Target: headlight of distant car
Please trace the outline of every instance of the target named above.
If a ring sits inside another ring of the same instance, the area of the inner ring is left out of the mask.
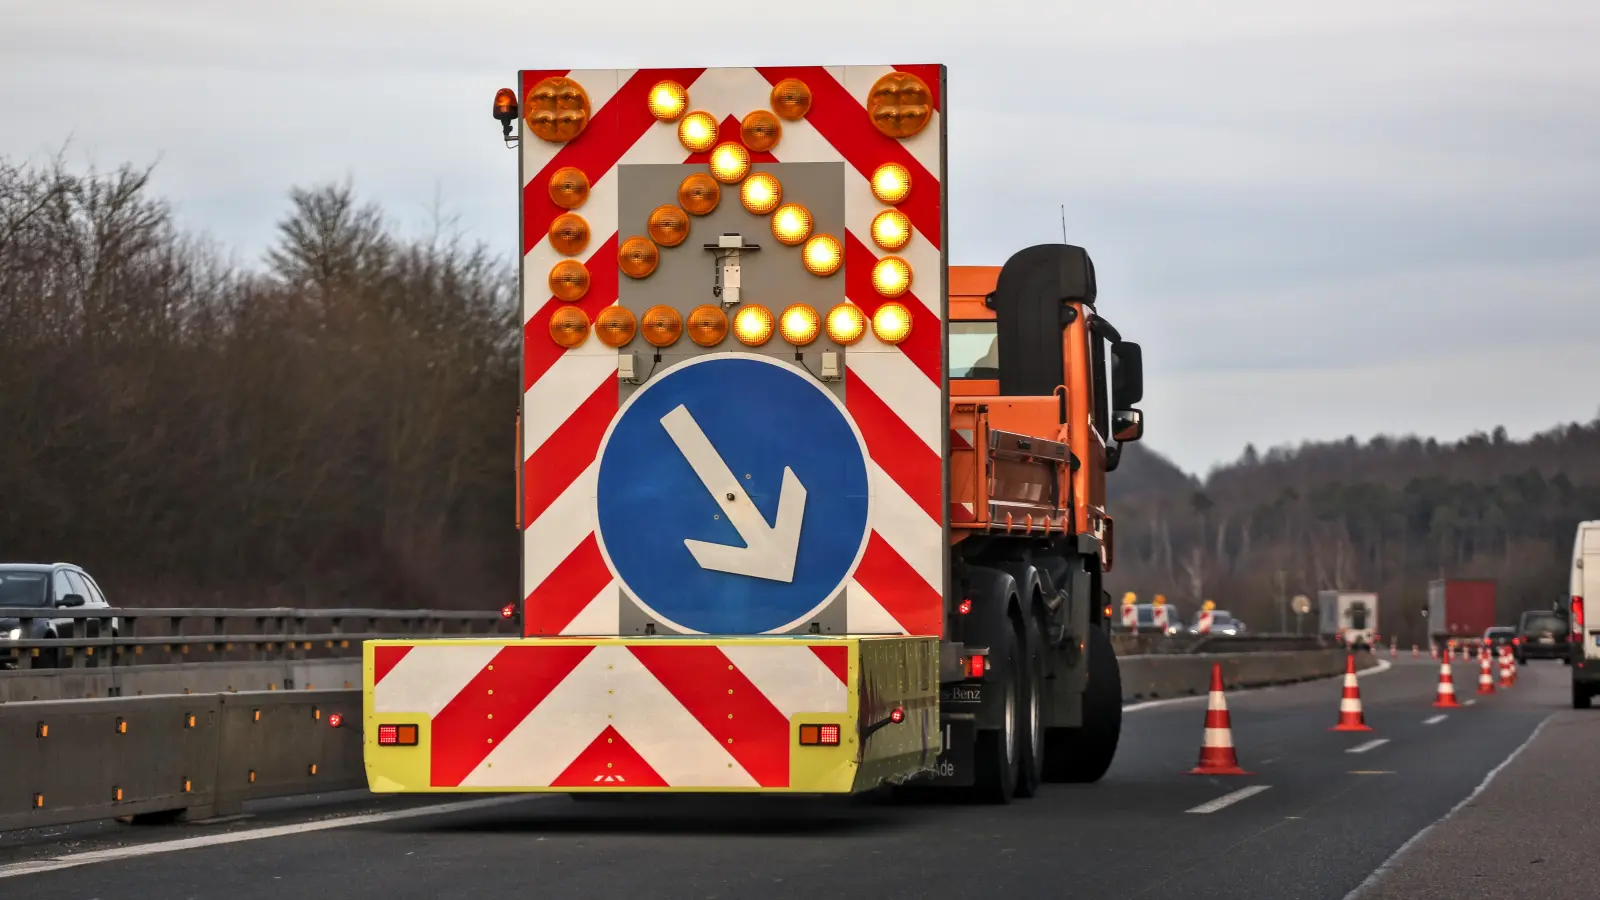
[[[9,630],[6,634],[8,640],[19,640],[21,636],[21,628],[14,628]]]

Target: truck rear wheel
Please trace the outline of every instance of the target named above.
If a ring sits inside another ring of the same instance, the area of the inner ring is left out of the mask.
[[[1122,717],[1120,670],[1106,626],[1091,626],[1086,648],[1088,652],[1088,680],[1083,699],[1083,724],[1076,728],[1059,727],[1046,729],[1044,737],[1044,780],[1050,782],[1087,783],[1098,781],[1111,766],[1119,740]]]
[[[998,687],[1002,692],[1002,725],[1000,729],[979,731],[975,748],[975,775],[974,794],[982,803],[1007,804],[1017,791],[1023,752],[1022,741],[1024,728],[1020,720],[1023,711],[1024,691],[1022,686],[1025,671],[1015,631],[1006,627],[1003,639],[1003,650],[997,666],[1004,677]]]
[[[1022,643],[1023,691],[1019,713],[1021,759],[1016,793],[1017,797],[1032,797],[1036,795],[1043,780],[1044,750],[1043,697],[1045,668],[1043,634],[1036,617],[1028,616],[1024,628],[1025,639]]]
[[[1591,705],[1591,694],[1586,686],[1574,682],[1572,685],[1572,705],[1574,709],[1588,709]]]

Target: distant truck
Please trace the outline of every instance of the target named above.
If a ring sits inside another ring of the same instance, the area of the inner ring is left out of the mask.
[[[1487,579],[1438,579],[1429,582],[1427,614],[1429,636],[1436,645],[1444,646],[1453,641],[1458,646],[1475,646],[1481,642],[1483,633],[1495,625],[1496,612],[1495,581]]]
[[[1371,647],[1377,639],[1378,595],[1371,592],[1326,590],[1319,592],[1320,632],[1323,637],[1339,637],[1350,647]]]

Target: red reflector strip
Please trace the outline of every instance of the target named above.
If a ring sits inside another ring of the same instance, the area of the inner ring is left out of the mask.
[[[378,730],[378,742],[380,746],[415,746],[418,742],[418,725],[394,725],[380,724]]]

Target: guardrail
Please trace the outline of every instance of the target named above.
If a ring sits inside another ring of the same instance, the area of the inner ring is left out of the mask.
[[[0,831],[117,818],[131,821],[202,820],[238,814],[246,800],[365,788],[361,690],[304,690],[0,703]],[[1336,676],[1344,671],[1346,651],[1329,647],[1311,650],[1137,655],[1121,660],[1124,701],[1205,694],[1213,661],[1221,664],[1229,690]],[[1357,654],[1363,667],[1371,658]]]
[[[197,661],[224,662],[307,659],[359,654],[361,641],[398,637],[512,633],[512,622],[497,611],[257,608],[142,608],[74,609],[0,608],[0,619],[20,620],[23,637],[37,630],[39,621],[45,621],[54,638],[8,640],[0,634],[0,666],[19,669],[93,668],[104,662],[109,665],[171,664]]]

